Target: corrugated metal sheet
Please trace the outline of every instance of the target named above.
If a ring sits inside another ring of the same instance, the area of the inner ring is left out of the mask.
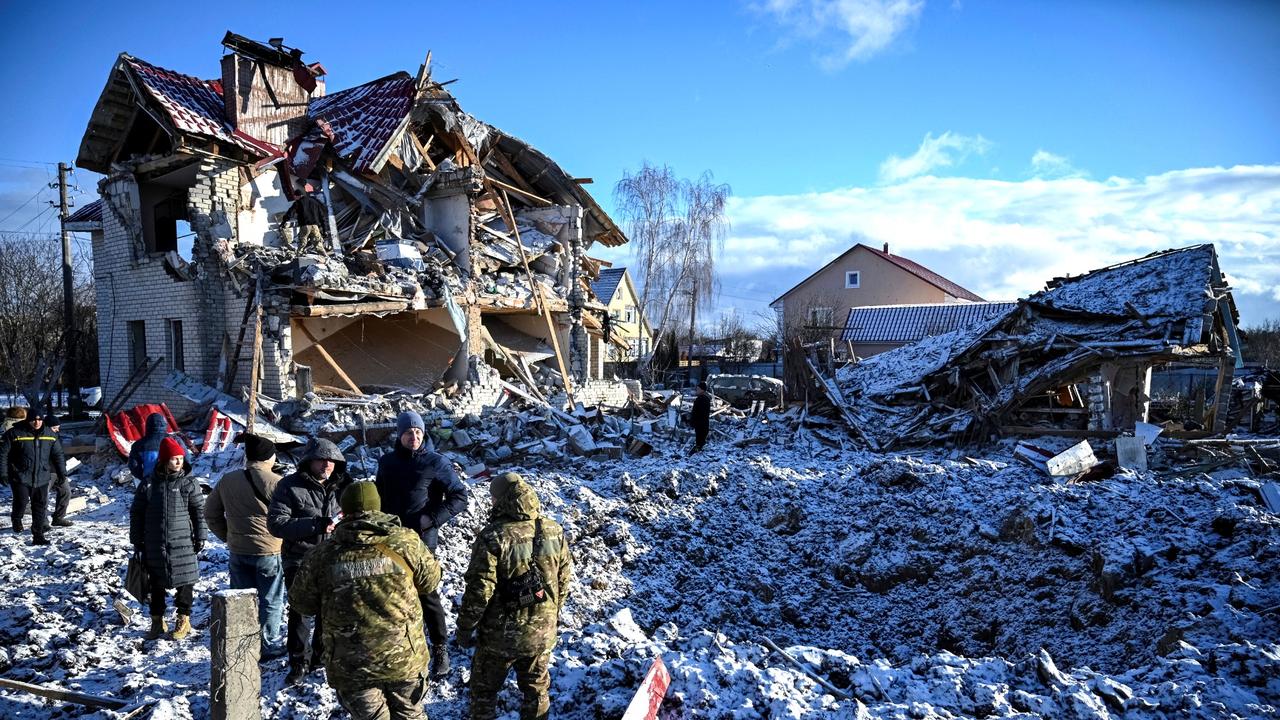
[[[176,129],[181,132],[201,135],[227,141],[254,154],[266,157],[280,154],[279,148],[234,129],[226,119],[220,81],[206,81],[152,65],[136,58],[124,59],[138,84],[161,106]]]
[[[388,76],[311,101],[307,113],[314,119],[326,121],[334,134],[333,147],[338,154],[352,163],[352,169],[358,173],[368,171],[405,121],[411,109],[416,91],[416,80],[407,73],[399,72]]]
[[[67,218],[68,223],[77,222],[100,222],[103,217],[103,201],[98,199],[78,209]]]
[[[849,313],[842,339],[858,343],[909,343],[975,324],[1016,309],[1017,303],[984,302],[980,303],[964,303],[868,306],[852,308]]]

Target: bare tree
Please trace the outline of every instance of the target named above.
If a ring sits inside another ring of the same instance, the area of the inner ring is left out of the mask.
[[[636,174],[626,173],[615,187],[615,197],[632,241],[633,256],[638,264],[636,275],[641,286],[640,311],[652,324],[655,338],[673,337],[672,327],[686,310],[692,327],[697,310],[714,307],[716,293],[715,256],[721,248],[728,225],[725,212],[731,190],[728,185],[715,183],[712,173],[706,172],[695,181],[679,179],[668,166],[654,167],[646,161]],[[648,366],[648,359],[641,358],[642,366]]]
[[[1254,326],[1242,329],[1243,339],[1243,353],[1246,361],[1263,365],[1269,368],[1280,368],[1280,319],[1271,319]]]
[[[62,284],[60,248],[55,236],[11,234],[0,236],[0,381],[12,392],[21,390],[34,380],[39,384],[56,382],[58,377],[36,378],[36,374],[43,365],[46,369],[59,366],[67,346],[63,331]],[[96,375],[97,362],[96,317],[91,271],[87,271],[87,263],[81,255],[75,275],[73,327],[78,336],[78,359],[88,378]]]

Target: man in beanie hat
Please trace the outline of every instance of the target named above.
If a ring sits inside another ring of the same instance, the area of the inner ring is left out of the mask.
[[[152,623],[147,639],[156,640],[168,629],[164,618],[167,588],[175,588],[176,625],[171,636],[177,641],[186,638],[192,630],[190,618],[194,597],[194,585],[199,578],[198,555],[207,537],[203,513],[204,495],[192,474],[182,445],[172,437],[162,439],[154,471],[137,487],[130,511],[130,541],[146,565],[150,578],[149,606]]]
[[[224,474],[207,498],[204,514],[210,530],[227,544],[230,556],[228,565],[231,589],[257,589],[259,619],[262,630],[262,659],[278,657],[284,653],[284,642],[281,631],[284,603],[284,572],[280,554],[282,542],[268,531],[267,522],[270,499],[282,477],[273,470],[276,453],[275,445],[265,438],[243,432],[236,439],[244,444],[245,467]]]
[[[267,522],[268,529],[272,535],[283,539],[282,558],[286,589],[290,588],[306,553],[324,541],[333,530],[340,514],[339,498],[350,480],[346,473],[346,458],[332,441],[316,437],[309,443],[296,471],[280,481],[271,497]],[[287,647],[290,669],[286,679],[287,684],[300,684],[308,671],[318,668],[323,650],[322,631],[323,614],[314,614],[314,628],[309,634],[305,619],[296,609],[290,592],[287,615]],[[310,634],[310,661],[306,658]]]
[[[511,668],[515,667],[517,684],[523,695],[520,720],[541,720],[549,717],[549,658],[558,636],[558,621],[572,578],[572,560],[563,530],[558,523],[541,515],[539,501],[532,487],[517,473],[506,473],[490,481],[490,492],[493,502],[489,523],[476,535],[466,575],[466,587],[457,623],[457,643],[465,648],[476,646],[471,675],[471,717],[475,720],[491,720],[496,717],[496,700]]]
[[[386,511],[398,516],[403,526],[418,533],[425,545],[434,553],[437,546],[439,529],[467,507],[467,491],[448,458],[427,448],[425,441],[425,428],[421,415],[412,411],[401,412],[397,420],[397,437],[393,449],[379,459],[376,481]],[[427,633],[430,640],[433,659],[431,678],[440,678],[448,674],[450,666],[447,650],[447,634],[446,613],[438,593],[434,592],[424,600]]]
[[[356,719],[426,720],[422,705],[426,690],[429,653],[422,631],[423,615],[422,597],[436,593],[441,571],[433,555],[426,550],[415,532],[402,527],[397,517],[381,512],[379,493],[373,482],[356,482],[347,487],[341,497],[342,518],[329,538],[305,558],[290,589],[290,602],[303,614],[324,616],[324,661],[328,682],[336,691],[342,706]]]
[[[60,476],[55,471],[51,476],[52,488],[55,494],[55,499],[51,526],[58,527],[68,527],[72,525],[72,521],[66,518],[72,493],[68,476],[64,474]],[[59,435],[62,418],[52,413],[45,418],[45,425],[48,430],[48,434],[54,437],[61,447]]]
[[[27,505],[31,506],[33,544],[38,545],[49,545],[46,535],[48,493],[51,473],[61,479],[66,477],[65,462],[61,443],[44,428],[43,418],[35,412],[0,436],[0,483],[8,482],[13,492],[11,519],[14,532],[22,532]]]

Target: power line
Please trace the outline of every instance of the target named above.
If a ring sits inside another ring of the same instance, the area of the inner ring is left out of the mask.
[[[0,219],[0,223],[3,223],[7,221],[24,208],[36,199],[45,188],[41,187],[27,200],[7,215],[2,219]]]

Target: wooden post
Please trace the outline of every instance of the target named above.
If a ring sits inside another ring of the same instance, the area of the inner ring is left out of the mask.
[[[258,601],[256,589],[242,590],[226,590],[215,593],[212,606],[210,654],[211,658],[210,692],[211,716],[214,720],[260,720],[261,678],[259,664],[260,644],[261,640],[257,609]]]
[[[573,397],[572,381],[568,373],[558,339],[558,335],[549,311],[547,310],[541,287],[536,281],[531,271],[517,227],[510,201],[504,188],[502,194],[505,213],[524,268],[534,294],[539,314],[543,316],[546,322],[559,368],[570,405],[574,402]]]
[[[247,403],[248,407],[246,420],[247,424],[246,430],[250,435],[255,432],[257,401],[262,349],[262,330],[263,312],[260,293],[255,311],[254,332],[250,373],[249,392]]]

